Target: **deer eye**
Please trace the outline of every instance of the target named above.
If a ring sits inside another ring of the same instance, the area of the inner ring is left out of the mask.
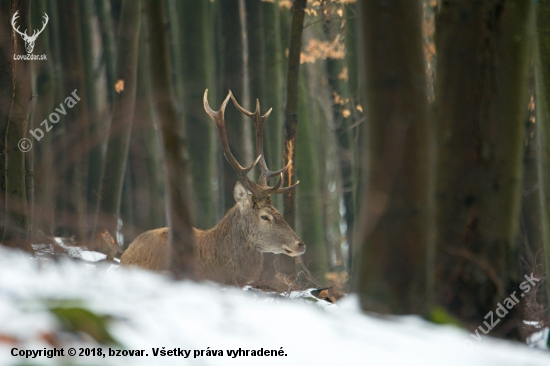
[[[260,217],[264,220],[269,221],[270,220],[268,216],[267,215],[263,215]]]

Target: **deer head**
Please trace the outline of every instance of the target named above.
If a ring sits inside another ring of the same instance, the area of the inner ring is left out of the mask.
[[[15,21],[19,16],[17,10],[13,15],[11,24],[13,28],[17,33],[21,35],[22,38],[25,43],[25,47],[28,54],[32,53],[34,48],[35,42],[37,38],[42,32],[47,24],[49,19],[47,14],[44,15],[45,21],[41,24],[43,24],[41,31],[34,30],[32,35],[28,36],[26,33],[27,29],[23,32],[19,31],[19,26],[16,27]]]
[[[263,155],[263,124],[271,112],[271,108],[264,116],[260,115],[260,104],[256,99],[256,109],[254,113],[247,111],[238,104],[230,91],[221,106],[219,111],[215,111],[210,108],[207,98],[208,90],[206,90],[203,101],[205,110],[215,122],[220,140],[222,149],[227,160],[236,172],[239,178],[234,190],[234,197],[243,220],[243,227],[248,233],[248,240],[261,252],[270,252],[292,256],[297,256],[305,253],[305,245],[283,218],[277,209],[271,205],[271,195],[289,192],[298,186],[299,181],[288,187],[281,188],[284,173],[292,163],[277,171],[269,171]],[[230,150],[227,138],[224,113],[230,98],[237,109],[252,119],[255,125],[257,158],[249,167],[242,167],[235,158]],[[259,164],[261,172],[257,183],[249,179],[246,174]],[[275,186],[268,186],[268,180],[279,175],[279,179]]]

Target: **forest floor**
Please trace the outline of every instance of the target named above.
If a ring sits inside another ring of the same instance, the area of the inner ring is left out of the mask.
[[[484,337],[479,341],[473,340],[467,332],[456,327],[435,325],[413,316],[383,318],[361,313],[356,296],[350,295],[333,304],[317,299],[306,292],[296,292],[288,296],[221,287],[211,283],[175,282],[165,276],[135,269],[129,270],[106,264],[93,265],[69,259],[56,260],[31,259],[27,255],[0,248],[0,365],[228,365],[438,365],[509,365],[550,366],[550,352],[511,342]],[[63,356],[48,358],[43,352],[63,348]],[[119,350],[144,350],[131,356]],[[97,255],[81,253],[87,259],[99,260]],[[177,356],[161,356],[162,352],[175,351]],[[75,356],[67,355],[72,348],[77,352]]]

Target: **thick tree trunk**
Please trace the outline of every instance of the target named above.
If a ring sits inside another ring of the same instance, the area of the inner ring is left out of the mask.
[[[518,221],[520,209],[523,167],[522,163],[525,109],[527,105],[528,59],[527,24],[531,2],[522,0],[480,1],[453,0],[442,3],[436,20],[437,78],[436,90],[439,157],[438,166],[437,200],[438,250],[437,265],[438,300],[460,319],[476,327],[483,322],[485,315],[494,309],[496,304],[518,290],[518,286],[524,279],[519,270]],[[515,306],[505,318],[491,331],[491,335],[519,338],[522,318],[521,304]]]
[[[389,3],[379,0],[362,3],[362,18],[365,52],[365,67],[367,87],[367,117],[368,125],[362,138],[368,142],[368,158],[362,160],[369,172],[366,177],[365,200],[358,226],[361,230],[357,242],[361,247],[354,262],[356,279],[355,288],[359,295],[363,309],[398,314],[425,314],[429,305],[427,278],[429,271],[427,257],[432,245],[430,223],[433,219],[430,197],[433,191],[429,176],[429,137],[425,72],[421,33],[422,8],[420,2],[400,1]]]
[[[27,141],[20,144],[21,139],[26,138],[27,124],[31,107],[31,73],[29,61],[23,60],[13,60],[13,88],[12,99],[6,132],[5,143],[5,155],[6,219],[4,233],[2,241],[3,245],[28,251],[33,251],[30,243],[29,220],[27,205],[25,179],[26,172],[25,167],[25,149],[31,142]],[[30,2],[26,0],[20,2],[12,1],[11,7],[11,15],[19,11],[18,23],[25,29],[30,29]],[[23,41],[17,33],[12,36],[14,54],[25,55],[26,53]]]
[[[185,135],[183,121],[178,116],[175,105],[170,75],[169,41],[165,31],[165,23],[163,15],[163,6],[152,0],[147,0],[146,6],[149,35],[150,42],[150,74],[152,86],[152,97],[158,125],[162,135],[164,157],[169,231],[169,258],[167,258],[171,272],[178,278],[185,277],[193,277],[195,272],[193,224],[191,203],[189,192],[191,183],[188,171],[187,140]]]
[[[122,5],[121,24],[119,31],[117,57],[115,76],[116,82],[110,87],[115,89],[112,118],[109,133],[109,139],[105,156],[105,163],[101,185],[98,216],[94,238],[94,246],[96,250],[105,251],[109,249],[104,246],[100,247],[103,243],[100,232],[105,229],[109,231],[112,237],[116,239],[116,235],[120,213],[121,198],[125,173],[128,157],[129,143],[131,135],[136,93],[137,77],[137,59],[138,53],[141,6],[140,1],[130,0],[124,0]]]

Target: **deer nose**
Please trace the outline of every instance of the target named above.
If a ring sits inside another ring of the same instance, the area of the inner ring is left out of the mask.
[[[302,253],[304,253],[306,248],[305,243],[304,245],[303,241],[297,241],[296,244],[298,248],[298,252],[299,251]]]

